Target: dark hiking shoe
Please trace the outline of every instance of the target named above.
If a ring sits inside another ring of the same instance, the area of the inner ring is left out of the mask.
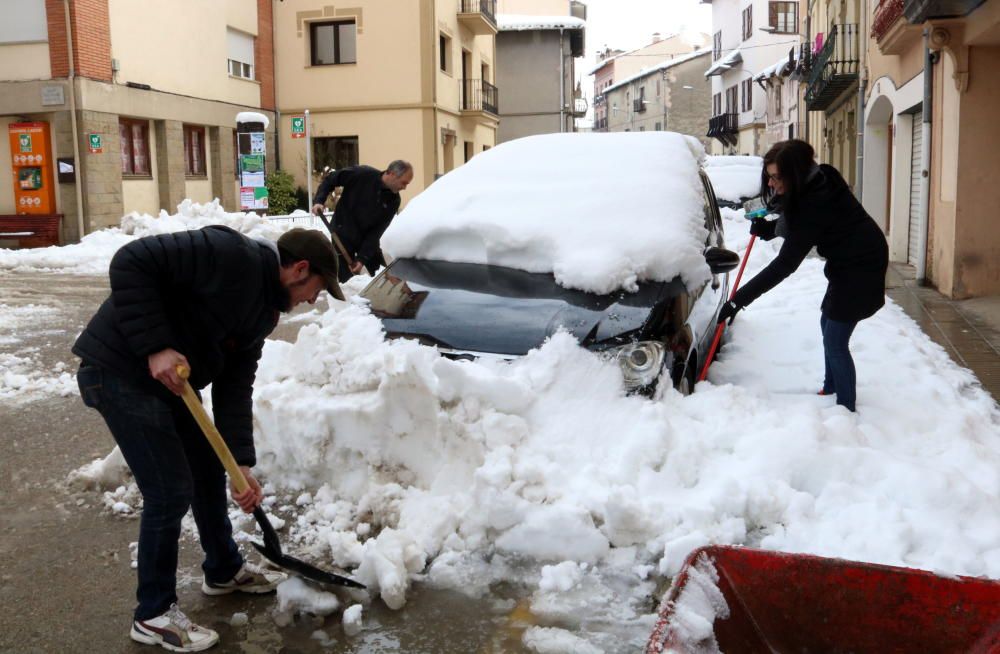
[[[170,651],[181,652],[196,652],[210,648],[220,640],[218,634],[214,631],[192,623],[174,603],[164,614],[148,620],[133,621],[130,636],[132,640],[146,644],[158,645]]]
[[[217,583],[203,580],[202,589],[204,594],[212,596],[228,594],[238,592],[257,594],[271,592],[283,581],[287,578],[286,574],[265,569],[252,563],[246,562],[233,578],[227,582]]]

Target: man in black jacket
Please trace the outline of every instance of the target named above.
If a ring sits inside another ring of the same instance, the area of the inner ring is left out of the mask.
[[[321,213],[328,198],[337,187],[343,188],[333,216],[332,230],[342,242],[353,262],[341,260],[340,281],[345,281],[366,268],[370,275],[386,263],[380,245],[381,237],[398,211],[400,204],[400,191],[404,190],[413,179],[413,166],[406,161],[395,160],[383,171],[364,165],[346,168],[329,173],[320,184],[314,200],[313,213]]]
[[[246,478],[250,489],[231,495],[245,512],[252,512],[264,496],[251,471],[256,462],[252,433],[252,386],[265,339],[277,324],[279,312],[287,312],[301,302],[313,303],[322,289],[343,300],[337,279],[338,262],[330,241],[320,232],[293,228],[275,242],[252,240],[225,226],[212,226],[202,229],[141,238],[119,249],[110,264],[111,292],[72,347],[83,362],[77,376],[84,404],[100,411],[134,476],[144,499],[139,536],[137,605],[130,633],[131,639],[177,651],[200,651],[219,641],[216,632],[191,623],[177,607],[176,575],[181,519],[191,507],[205,555],[202,591],[210,596],[238,592],[263,593],[274,589],[284,576],[245,562],[232,538],[232,527],[228,518],[224,469],[179,396],[184,385],[176,366],[188,367],[192,386],[199,390],[211,383],[215,421]]]

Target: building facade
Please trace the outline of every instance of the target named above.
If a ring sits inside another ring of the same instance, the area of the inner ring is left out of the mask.
[[[382,168],[395,159],[406,159],[414,165],[414,180],[403,194],[403,202],[475,154],[495,145],[498,122],[498,90],[496,86],[496,0],[418,0],[402,3],[387,3],[381,0],[358,0],[349,6],[330,5],[314,0],[286,0],[275,4],[274,33],[282,167],[293,175],[298,185],[315,190],[324,167],[340,168],[361,163]],[[292,138],[292,120],[304,116],[309,109],[310,139]],[[311,180],[307,173],[307,142],[311,142]]]
[[[800,0],[781,1],[761,0],[701,0],[712,5],[713,26],[712,45],[712,61],[705,75],[712,80],[712,116],[709,121],[707,134],[714,139],[712,152],[716,154],[762,155],[769,141],[767,134],[767,100],[765,88],[753,80],[799,44]]]
[[[862,197],[866,208],[888,233],[891,259],[914,265],[919,280],[928,283],[949,297],[960,299],[1000,294],[1000,232],[996,218],[1000,189],[992,180],[1000,166],[1000,150],[995,145],[1000,129],[993,113],[1000,97],[1000,0],[961,0],[946,2],[935,0],[869,0],[864,13],[868,28],[867,66],[868,78],[864,110]]]
[[[602,94],[603,102],[608,108],[608,131],[671,131],[694,136],[708,146],[709,140],[703,129],[711,114],[710,83],[704,78],[704,71],[711,54],[707,49],[669,59],[606,88]]]
[[[125,212],[173,212],[184,198],[207,202],[217,196],[228,209],[238,210],[234,144],[237,113],[251,110],[273,118],[274,92],[270,0],[230,0],[214,3],[184,0],[168,3],[135,3],[128,0],[21,0],[0,25],[0,121],[5,125],[41,122],[50,135],[49,162],[59,161],[59,181],[55,181],[55,211],[62,215],[62,242],[73,242],[89,231],[117,225]],[[16,156],[5,138],[0,141],[0,177],[11,180]],[[0,214],[18,213],[12,184],[0,182]]]
[[[507,0],[502,6],[509,9],[523,10],[531,13],[503,13],[498,17],[497,54],[498,59],[497,74],[498,83],[505,91],[500,103],[500,120],[498,143],[534,134],[566,132],[574,131],[575,118],[586,113],[576,106],[575,71],[575,58],[584,56],[586,8],[581,2],[564,1],[548,5],[526,6]],[[534,12],[545,10],[561,12],[543,15]]]

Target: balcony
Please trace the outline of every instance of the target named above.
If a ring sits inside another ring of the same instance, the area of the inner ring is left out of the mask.
[[[468,28],[474,35],[493,35],[497,34],[496,9],[496,0],[459,0],[458,19],[459,23]]]
[[[647,102],[642,98],[638,98],[633,100],[633,113],[644,113],[646,110],[646,106]]]
[[[899,55],[904,53],[915,44],[921,38],[921,28],[904,20],[904,0],[880,0],[875,10],[871,31],[871,35],[876,41],[880,51],[886,55]]]
[[[739,142],[739,134],[738,113],[725,113],[710,118],[707,136],[718,139],[723,145],[734,146]]]
[[[859,32],[857,24],[841,24],[833,27],[820,51],[813,60],[809,74],[805,98],[808,110],[813,111],[826,110],[848,89],[858,81],[859,55]]]
[[[498,88],[482,79],[462,79],[461,111],[463,115],[484,115],[488,114],[494,117],[498,116]]]
[[[911,23],[920,25],[928,20],[934,19],[955,18],[965,16],[983,4],[986,0],[903,0],[903,12],[907,20]]]

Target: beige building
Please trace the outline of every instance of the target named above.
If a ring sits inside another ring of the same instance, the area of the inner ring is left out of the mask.
[[[570,132],[575,130],[575,118],[584,115],[586,107],[577,103],[575,80],[575,58],[583,56],[585,44],[586,5],[574,0],[549,0],[541,2],[521,0],[500,0],[501,12],[498,17],[497,54],[497,79],[504,92],[499,105],[500,115],[498,143],[534,134]]]
[[[415,180],[403,194],[404,202],[446,173],[496,143],[498,90],[494,84],[496,67],[496,0],[408,0],[404,2],[357,0],[349,5],[329,4],[312,0],[285,0],[274,5],[274,33],[281,167],[293,175],[300,186],[308,186],[306,138],[291,138],[291,120],[309,110],[312,151],[313,192],[324,166],[340,168],[361,163],[382,168],[397,157],[414,164]]]
[[[710,144],[704,129],[711,115],[711,84],[703,75],[712,51],[708,49],[667,59],[604,89],[602,102],[608,107],[607,131],[672,131],[697,137],[707,148]]]
[[[871,37],[868,46],[868,89],[865,107],[863,202],[889,234],[891,259],[914,264],[918,277],[948,296],[958,299],[1000,294],[1000,235],[995,214],[1000,203],[1000,188],[994,180],[1000,167],[1000,125],[995,116],[1000,93],[1000,0],[888,0],[868,1],[866,13]]]
[[[55,183],[55,212],[62,215],[62,241],[71,243],[87,232],[117,224],[129,210],[156,214],[162,209],[172,213],[181,200],[210,201],[217,196],[227,209],[238,210],[234,147],[235,116],[242,111],[257,111],[273,118],[274,98],[270,0],[229,0],[207,3],[197,0],[173,0],[169,3],[138,3],[131,0],[19,0],[17,10],[7,12],[0,27],[0,122],[5,127],[12,123],[37,122],[46,123],[51,134],[50,162],[62,160],[62,171],[73,171]],[[11,181],[14,157],[5,134],[0,141],[0,178]],[[0,183],[0,214],[16,214],[14,189],[8,181]]]

